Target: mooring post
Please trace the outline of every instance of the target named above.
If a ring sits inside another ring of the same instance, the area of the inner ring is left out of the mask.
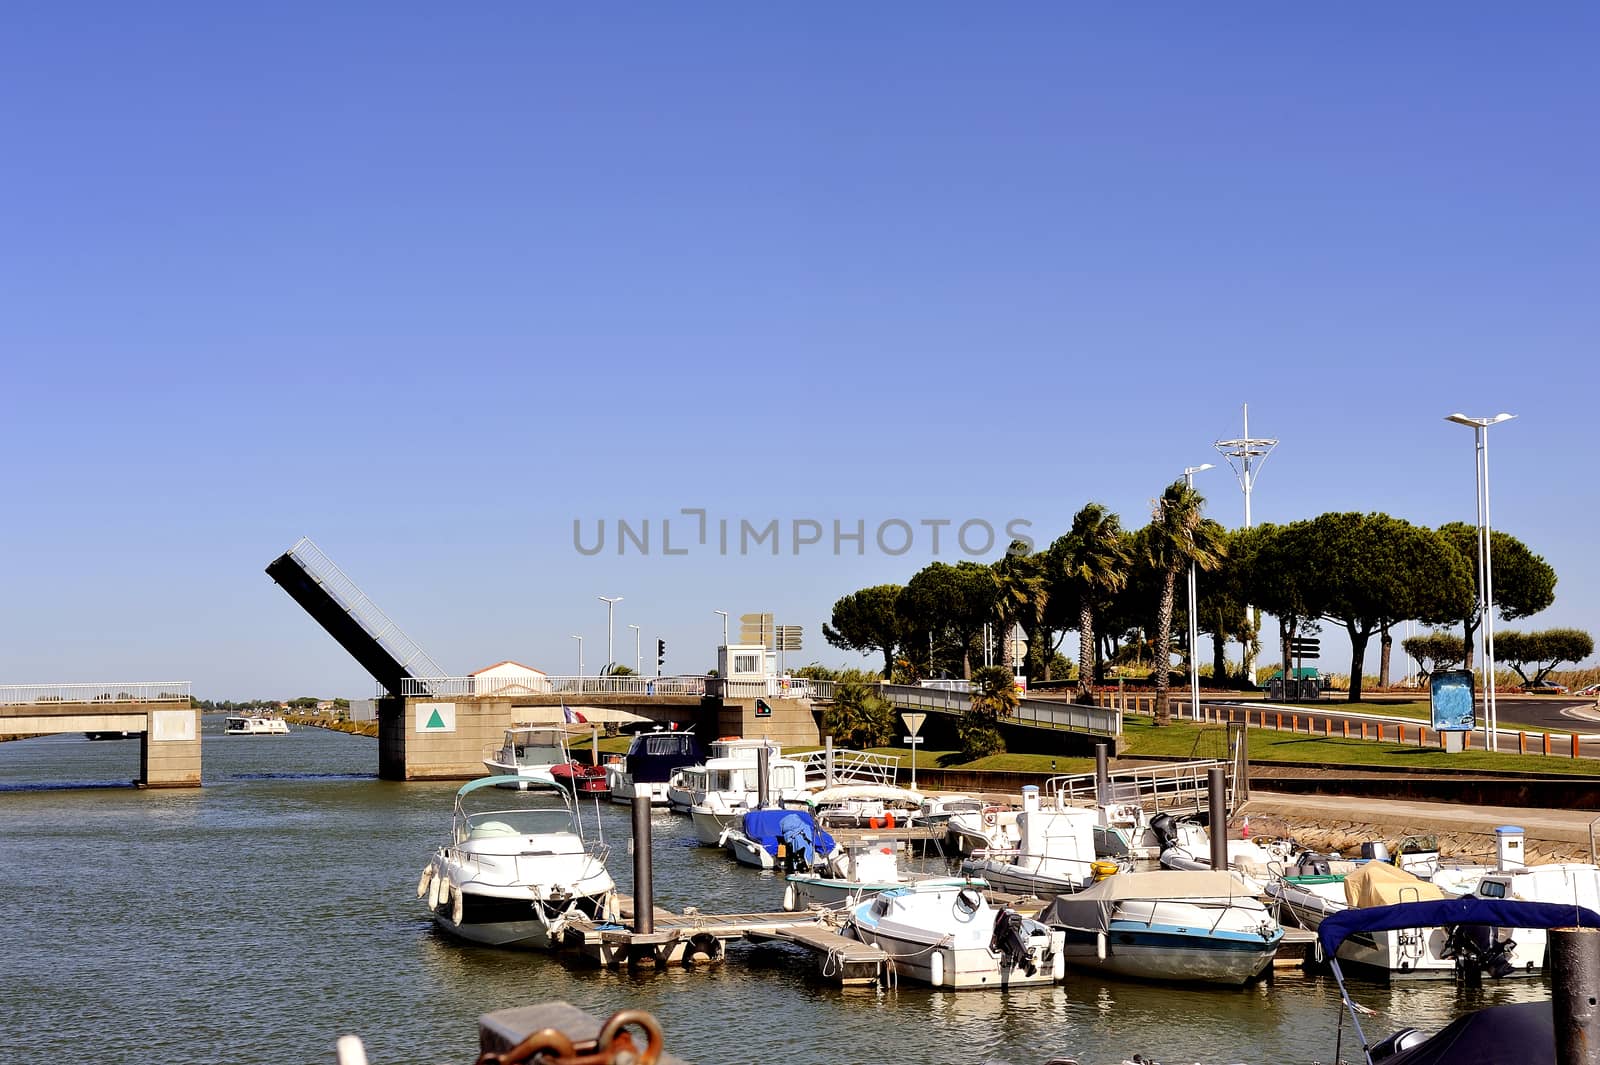
[[[1225,773],[1224,768],[1213,766],[1208,771],[1209,822],[1211,861],[1213,870],[1223,870],[1228,868],[1226,794]]]
[[[825,742],[824,750],[825,756],[825,786],[831,787],[833,783],[834,764],[833,739],[831,734],[824,738]]]
[[[758,808],[768,808],[770,801],[770,782],[769,777],[770,749],[764,742],[757,752],[758,784],[757,782]]]
[[[1600,994],[1600,929],[1573,927],[1550,930],[1548,943],[1552,980],[1552,1006],[1555,1034],[1556,1062],[1560,1065],[1600,1065],[1600,1010],[1596,1007]]]
[[[651,822],[651,800],[649,794],[635,796],[632,801],[633,862],[634,888],[634,931],[639,934],[653,934],[653,888]]]
[[[1102,743],[1095,746],[1095,766],[1096,800],[1098,804],[1103,805],[1108,804],[1111,800],[1109,773],[1109,757],[1110,745]]]

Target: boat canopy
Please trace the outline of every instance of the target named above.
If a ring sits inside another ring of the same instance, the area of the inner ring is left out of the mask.
[[[520,788],[530,783],[542,783],[553,787],[557,787],[557,780],[546,770],[529,768],[525,768],[521,775],[495,775],[475,779],[462,786],[456,794],[459,799],[474,791],[484,787],[493,786]]]
[[[1422,1044],[1381,1060],[1387,1065],[1499,1065],[1506,1062],[1539,1062],[1556,1060],[1552,1003],[1547,1001],[1505,1004],[1485,1008],[1459,1018]]]
[[[905,802],[911,804],[921,804],[924,796],[919,792],[893,786],[873,784],[857,784],[853,785],[836,785],[817,791],[809,797],[813,804],[876,800]]]
[[[1485,925],[1509,928],[1554,928],[1578,926],[1600,928],[1600,914],[1585,907],[1563,904],[1523,902],[1467,896],[1439,901],[1408,902],[1369,908],[1350,908],[1324,917],[1317,931],[1324,953],[1331,957],[1347,937],[1359,932],[1455,925]]]

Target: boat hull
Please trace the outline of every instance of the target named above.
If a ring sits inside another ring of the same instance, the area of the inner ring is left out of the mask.
[[[1137,922],[1112,921],[1106,932],[1102,958],[1099,932],[1077,929],[1066,929],[1064,951],[1067,963],[1077,968],[1102,970],[1121,976],[1151,981],[1242,985],[1261,975],[1271,965],[1283,933],[1267,938],[1218,938],[1179,929],[1164,929]]]

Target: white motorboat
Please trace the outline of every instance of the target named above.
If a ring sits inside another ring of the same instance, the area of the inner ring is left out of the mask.
[[[711,755],[703,765],[680,768],[672,774],[667,786],[669,804],[674,812],[689,813],[695,805],[705,804],[710,796],[718,795],[724,809],[751,809],[758,805],[760,788],[759,753],[763,747],[768,751],[768,801],[775,804],[805,800],[804,764],[794,759],[783,758],[776,742],[763,739],[750,740],[725,738],[713,742]]]
[[[281,718],[268,715],[238,715],[227,717],[225,726],[224,735],[288,735],[290,731],[287,721]]]
[[[554,767],[571,765],[572,760],[567,744],[567,731],[562,725],[517,725],[505,730],[502,743],[485,749],[482,760],[490,775],[520,777],[520,782],[513,781],[509,786],[527,787],[538,786]]]
[[[1038,787],[1032,785],[1024,786],[1022,808],[1016,819],[1019,840],[1014,848],[979,850],[960,864],[963,875],[982,879],[1003,890],[1046,897],[1080,890],[1098,878],[1117,872],[1117,863],[1095,857],[1094,830],[1097,818],[1095,811],[1062,805],[1058,797],[1055,809],[1040,809]]]
[[[737,806],[732,804],[724,793],[707,793],[701,802],[694,804],[689,811],[696,837],[700,845],[713,847],[724,846],[724,832],[729,828],[738,828],[746,809],[741,798]]]
[[[971,885],[984,886],[982,881],[937,874],[925,875],[906,872],[899,867],[898,852],[894,839],[860,837],[846,846],[835,863],[837,872],[796,872],[788,876],[782,907],[789,912],[819,907],[836,910],[853,907],[863,900],[883,891],[916,883],[937,883],[958,887]]]
[[[1015,850],[1020,841],[1018,818],[1020,811],[1015,808],[986,802],[980,799],[950,801],[944,805],[948,839],[958,857],[968,857],[978,852]]]
[[[1204,827],[1189,821],[1178,822],[1163,813],[1151,819],[1151,830],[1160,841],[1159,862],[1163,868],[1179,871],[1203,871],[1212,869],[1209,834]],[[1288,863],[1292,845],[1287,839],[1264,844],[1256,839],[1227,839],[1228,869],[1238,872],[1255,895],[1265,897],[1269,886]]]
[[[1006,908],[994,909],[977,886],[927,882],[889,889],[856,906],[846,919],[844,932],[887,953],[900,976],[939,988],[961,989],[1010,987],[1054,983],[1064,976],[1063,933]]]
[[[1391,979],[1450,978],[1456,974],[1463,954],[1493,955],[1496,960],[1490,974],[1499,977],[1537,973],[1543,961],[1544,942],[1541,937],[1530,937],[1538,941],[1521,941],[1515,929],[1501,928],[1482,933],[1437,926],[1396,928],[1357,932],[1341,941],[1339,959]],[[1450,898],[1440,887],[1380,861],[1365,861],[1355,871],[1283,876],[1269,893],[1281,899],[1287,912],[1305,927],[1318,930],[1326,918],[1349,909],[1368,909],[1408,902],[1445,901]],[[1469,944],[1460,937],[1467,934],[1478,935],[1480,940]],[[1335,889],[1343,894],[1342,901],[1334,895]]]
[[[916,823],[922,811],[924,798],[921,793],[896,786],[879,784],[845,784],[824,788],[809,795],[813,813],[819,825],[828,828],[890,828]]]
[[[1256,978],[1270,966],[1284,934],[1280,925],[1237,872],[1121,872],[1074,894],[1058,896],[1039,919],[1065,932],[1064,951],[1068,964],[1142,979],[1239,985]]]
[[[669,802],[667,786],[674,770],[699,763],[704,759],[697,737],[689,730],[666,730],[658,727],[650,732],[637,734],[630,743],[629,750],[620,762],[608,763],[605,768],[611,801],[627,804],[637,795],[648,795],[653,806],[666,806]]]
[[[457,791],[450,842],[436,851],[423,873],[417,889],[441,929],[466,940],[498,947],[541,949],[558,942],[564,923],[577,916],[603,922],[618,918],[616,887],[606,867],[606,846],[584,841],[572,799],[548,772],[484,777],[468,783]],[[554,794],[508,796],[495,788],[516,787],[530,779],[554,789]],[[467,809],[469,795],[495,796],[488,808]]]

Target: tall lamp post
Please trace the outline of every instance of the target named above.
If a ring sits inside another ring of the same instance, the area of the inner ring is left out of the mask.
[[[607,666],[608,670],[615,662],[613,640],[614,607],[616,602],[621,602],[623,597],[616,597],[596,596],[599,600],[608,603],[608,627]]]
[[[635,675],[641,675],[642,658],[640,648],[640,638],[641,630],[639,625],[629,623],[628,628],[633,629],[636,634],[636,658]]]
[[[580,681],[580,692],[585,669],[584,665],[583,644],[583,636],[576,634],[571,634],[571,638],[578,640],[579,658],[579,667],[578,674]]]
[[[723,646],[726,647],[728,643],[728,612],[720,610],[713,610],[714,613],[721,616],[722,620],[722,628]]]
[[[1188,652],[1191,698],[1192,719],[1199,720],[1199,695],[1197,648],[1198,631],[1197,614],[1197,584],[1196,565],[1192,559],[1187,579],[1188,605]],[[1204,463],[1199,465],[1184,468],[1185,487],[1193,490],[1193,474],[1214,468],[1214,464]]]
[[[1513,419],[1515,415],[1503,412],[1488,418],[1472,418],[1458,412],[1447,416],[1445,420],[1471,427],[1475,438],[1475,470],[1478,535],[1478,573],[1480,593],[1481,627],[1480,636],[1485,668],[1485,716],[1484,729],[1486,748],[1491,751],[1497,750],[1498,730],[1493,629],[1493,599],[1487,434],[1487,427]]]

